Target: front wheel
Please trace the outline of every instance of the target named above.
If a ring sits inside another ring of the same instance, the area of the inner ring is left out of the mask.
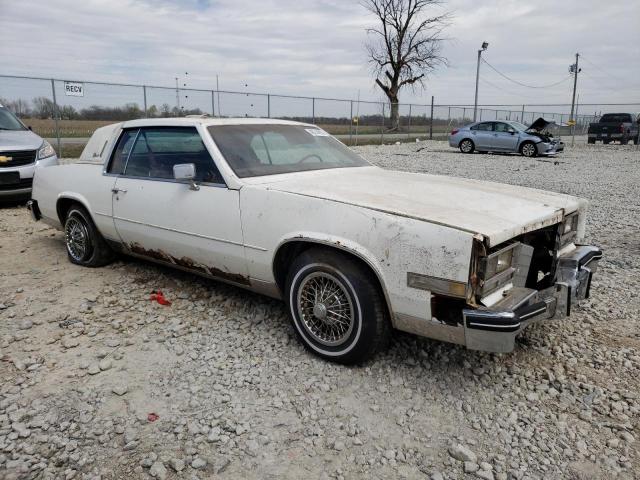
[[[465,139],[460,142],[459,147],[459,148],[462,153],[470,154],[474,152],[475,146],[473,141],[469,139]]]
[[[97,267],[107,265],[113,258],[113,253],[97,229],[86,209],[79,206],[72,206],[67,213],[64,227],[65,243],[69,260],[73,263],[84,266],[91,267]]]
[[[532,142],[524,142],[520,148],[520,152],[523,156],[528,157],[535,157],[537,154],[537,149],[536,145]]]
[[[298,337],[307,349],[325,359],[345,364],[352,364],[365,361],[386,346],[390,333],[389,321],[383,296],[376,279],[366,267],[348,255],[341,252],[313,248],[302,253],[295,259],[287,277],[286,290],[286,298],[292,323]]]

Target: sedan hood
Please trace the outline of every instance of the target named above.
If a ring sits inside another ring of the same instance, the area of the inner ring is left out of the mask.
[[[587,201],[572,196],[517,186],[453,177],[391,171],[372,166],[308,172],[257,178],[252,183],[261,184],[268,189],[329,200],[357,206],[438,224],[484,236],[489,246],[494,246],[521,234],[560,222],[564,215],[585,207]]]
[[[29,130],[0,130],[0,151],[37,150],[43,145],[43,139],[31,131]]]
[[[556,122],[545,120],[544,118],[540,117],[539,116],[527,129],[527,131],[531,131],[538,132],[543,131],[549,125]]]

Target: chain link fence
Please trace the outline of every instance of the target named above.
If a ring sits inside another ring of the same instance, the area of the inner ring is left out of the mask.
[[[77,156],[96,128],[113,122],[142,118],[162,118],[206,114],[215,117],[251,117],[289,119],[317,124],[349,145],[357,145],[426,139],[444,139],[452,129],[471,123],[474,117],[474,107],[470,105],[439,105],[434,98],[427,104],[399,104],[399,117],[396,125],[392,123],[390,103],[384,102],[279,95],[263,93],[155,86],[0,75],[0,102],[16,113],[36,133],[54,143],[60,156]],[[555,121],[562,135],[585,135],[590,122],[597,121],[602,113],[640,111],[640,103],[582,104],[577,106],[573,130],[568,127],[570,104],[541,104],[515,105],[479,105],[476,116],[477,121],[501,120],[516,121],[528,125],[539,117]]]

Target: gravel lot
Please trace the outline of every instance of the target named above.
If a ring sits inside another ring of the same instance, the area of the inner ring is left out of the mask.
[[[307,354],[297,342],[281,303],[236,289],[126,257],[98,271],[68,264],[61,233],[31,221],[24,207],[3,207],[0,214],[0,478],[261,478],[414,478],[437,479],[640,478],[640,332],[638,325],[640,278],[640,151],[633,146],[578,146],[553,159],[531,159],[502,155],[462,155],[440,141],[358,148],[372,162],[388,168],[470,177],[543,188],[587,197],[592,201],[587,236],[606,251],[588,300],[568,320],[534,326],[525,333],[514,353],[502,355],[476,353],[457,346],[395,333],[390,349],[362,367],[348,368],[327,363]],[[163,306],[149,301],[150,291],[160,288],[173,305]]]

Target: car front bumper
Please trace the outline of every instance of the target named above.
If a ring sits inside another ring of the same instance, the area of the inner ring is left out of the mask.
[[[542,320],[563,318],[570,315],[572,305],[589,296],[592,277],[602,256],[602,250],[593,246],[579,245],[573,250],[559,257],[557,265],[556,282],[553,286],[541,291],[533,289],[516,287],[510,290],[504,298],[489,308],[471,309],[463,309],[463,321],[465,344],[470,349],[494,352],[509,352],[514,349],[516,337],[530,324]]]
[[[18,173],[17,180],[14,182],[7,183],[0,181],[0,199],[4,200],[18,198],[29,197],[31,193],[32,189],[33,178],[37,169],[39,168],[51,166],[58,164],[58,159],[56,155],[22,166],[10,167],[4,168],[0,167],[0,176],[5,173],[12,174]]]
[[[564,150],[564,142],[543,142],[536,143],[537,150],[539,155],[553,155],[560,152]]]

